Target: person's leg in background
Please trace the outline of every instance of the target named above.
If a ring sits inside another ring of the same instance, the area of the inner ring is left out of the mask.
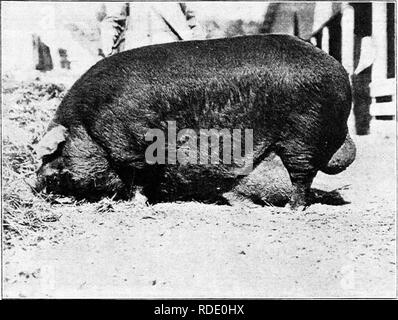
[[[109,56],[115,53],[122,51],[123,41],[123,37],[126,25],[126,21],[128,14],[129,4],[127,3],[117,2],[111,3],[103,3],[97,13],[97,19],[100,23],[101,42],[101,46],[99,54],[105,57]]]
[[[205,33],[202,27],[196,18],[196,15],[193,9],[191,8],[189,3],[187,4],[183,2],[179,4],[181,9],[186,18],[187,22],[188,25],[191,30],[191,35],[192,39],[197,40],[205,39]]]
[[[184,3],[172,2],[153,3],[143,2],[139,3],[135,2],[130,4],[125,37],[125,45],[124,49],[126,50],[143,46],[177,41],[182,40],[196,40],[205,38],[203,30],[195,17],[195,13],[189,6]]]

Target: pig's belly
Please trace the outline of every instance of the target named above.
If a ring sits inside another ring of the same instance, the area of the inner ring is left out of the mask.
[[[233,169],[227,166],[215,165],[168,165],[165,170],[159,188],[158,200],[161,201],[188,200],[204,200],[214,201],[225,192],[231,190],[239,181],[243,176],[236,175]]]

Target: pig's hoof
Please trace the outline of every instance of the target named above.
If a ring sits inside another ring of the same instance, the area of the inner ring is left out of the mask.
[[[135,193],[133,203],[134,201],[134,204],[140,207],[143,207],[148,206],[148,201],[147,197],[144,196],[141,192],[137,190]]]
[[[286,204],[285,208],[292,211],[305,211],[307,207],[307,205],[299,204],[290,203]]]
[[[290,210],[299,211],[304,211],[308,205],[309,204],[308,200],[309,196],[309,192],[305,192],[307,191],[302,188],[298,187],[292,195],[288,204]]]

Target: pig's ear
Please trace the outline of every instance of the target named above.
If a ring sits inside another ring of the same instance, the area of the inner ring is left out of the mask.
[[[39,159],[46,155],[50,155],[54,153],[57,149],[60,143],[65,141],[68,134],[67,135],[67,130],[64,126],[60,125],[57,125],[47,132],[38,144],[35,149],[37,155]]]

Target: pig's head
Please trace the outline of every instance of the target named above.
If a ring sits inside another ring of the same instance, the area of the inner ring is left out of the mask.
[[[112,170],[106,157],[105,151],[96,143],[91,138],[82,126],[77,126],[70,130],[59,124],[53,123],[36,148],[36,154],[42,160],[42,164],[37,173],[37,177],[36,190],[80,198],[84,198],[96,200],[104,196],[111,196],[122,192],[124,185],[116,173]]]

